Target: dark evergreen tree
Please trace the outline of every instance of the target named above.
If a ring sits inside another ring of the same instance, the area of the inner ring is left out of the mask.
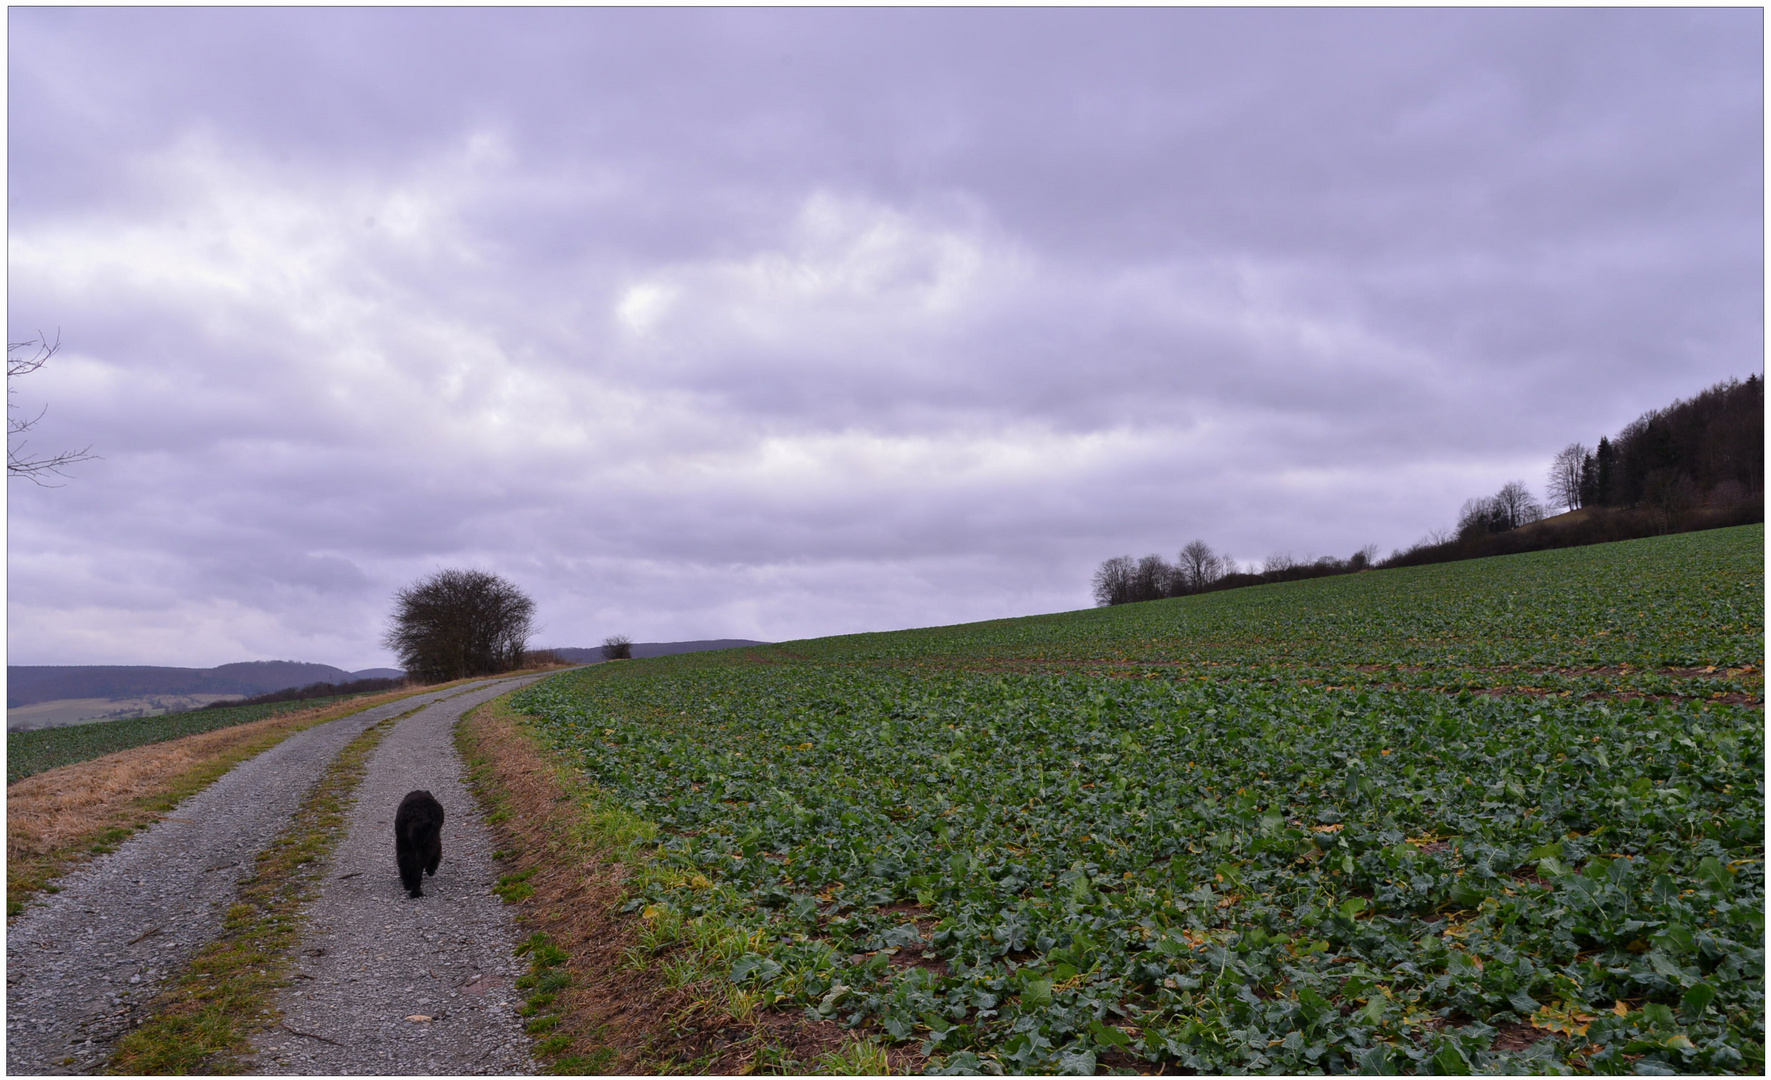
[[[1596,456],[1591,452],[1586,452],[1581,465],[1580,482],[1581,507],[1601,505],[1601,491]]]
[[[1596,493],[1595,504],[1608,506],[1618,505],[1617,474],[1617,453],[1608,437],[1601,437],[1595,452],[1595,460],[1594,481]]]

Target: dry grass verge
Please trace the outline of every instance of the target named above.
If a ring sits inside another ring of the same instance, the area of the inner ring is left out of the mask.
[[[724,977],[727,966],[719,961],[729,934],[718,926],[686,927],[662,948],[643,916],[618,911],[629,896],[623,883],[646,872],[652,825],[604,802],[572,772],[550,761],[504,698],[473,710],[457,728],[457,742],[468,765],[471,785],[499,839],[506,869],[496,891],[518,907],[529,936],[523,947],[534,965],[522,988],[533,991],[525,1010],[547,1072],[562,1074],[812,1072],[878,1074],[914,1065],[829,1021],[812,1022],[800,1012],[767,1009]]]
[[[394,691],[270,717],[265,719],[126,750],[39,773],[7,786],[7,917],[14,918],[37,891],[54,891],[53,881],[95,855],[109,852],[138,830],[153,824],[184,800],[207,787],[237,764],[269,749],[301,730],[402,698],[446,688],[447,684]]]

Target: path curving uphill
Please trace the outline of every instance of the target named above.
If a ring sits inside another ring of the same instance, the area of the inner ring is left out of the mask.
[[[60,890],[28,908],[7,930],[7,1074],[87,1073],[104,1068],[117,1039],[140,1019],[165,980],[178,972],[220,929],[222,919],[259,853],[287,826],[301,802],[345,744],[378,722],[420,708],[384,740],[383,751],[411,725],[429,732],[443,715],[449,717],[435,736],[442,752],[454,757],[447,727],[467,709],[534,679],[529,677],[468,684],[396,701],[305,730],[236,767],[159,822],[57,883]],[[445,833],[445,843],[477,817],[471,803],[459,798]],[[393,874],[391,835],[387,836],[385,870]],[[486,904],[496,907],[500,902],[484,889]]]
[[[441,1075],[533,1073],[536,1069],[516,1009],[520,1002],[513,985],[523,966],[514,955],[518,934],[513,914],[492,891],[499,871],[491,857],[495,844],[465,784],[465,770],[453,747],[455,723],[472,707],[533,680],[529,677],[440,703],[401,722],[379,743],[358,789],[347,835],[336,850],[320,896],[308,908],[308,928],[297,959],[296,975],[277,1003],[284,1023],[258,1035],[245,1069],[258,1074],[376,1074]],[[414,789],[429,790],[445,807],[441,865],[423,884],[423,897],[411,900],[401,886],[394,856],[393,817],[401,798]]]

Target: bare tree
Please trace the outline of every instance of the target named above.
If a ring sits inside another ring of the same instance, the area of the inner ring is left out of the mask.
[[[1375,543],[1370,543],[1355,552],[1349,559],[1347,563],[1348,568],[1355,572],[1370,568],[1374,564],[1379,548]]]
[[[30,457],[25,439],[14,439],[28,432],[43,418],[47,406],[27,421],[15,417],[16,406],[12,399],[16,391],[14,381],[41,368],[60,348],[59,338],[53,343],[48,342],[44,335],[40,334],[37,338],[8,344],[8,478],[24,477],[42,486],[57,487],[43,479],[49,475],[66,476],[61,470],[66,466],[97,458],[90,452],[90,446],[78,451],[68,451],[41,458]]]
[[[1219,558],[1210,546],[1201,540],[1194,540],[1180,550],[1178,569],[1183,590],[1189,593],[1201,592],[1222,575],[1222,566]]]
[[[1265,560],[1262,567],[1262,571],[1269,574],[1278,573],[1289,570],[1298,564],[1292,552],[1280,552],[1269,555]]]
[[[437,682],[514,670],[522,666],[526,641],[531,632],[535,603],[510,582],[481,570],[446,569],[396,592],[395,608],[382,644],[398,655],[409,677],[422,682]]]
[[[1116,556],[1103,561],[1093,576],[1093,593],[1098,606],[1111,606],[1129,602],[1132,598],[1132,584],[1136,571],[1136,562],[1130,556]]]
[[[625,635],[613,635],[606,638],[602,644],[601,649],[604,660],[626,660],[632,658],[632,640]]]
[[[1585,464],[1591,454],[1590,450],[1577,441],[1560,450],[1553,460],[1548,477],[1547,497],[1552,506],[1560,506],[1572,511],[1581,507],[1583,500],[1583,478]]]
[[[1494,496],[1468,499],[1460,511],[1457,527],[1458,538],[1466,540],[1477,536],[1508,531],[1542,519],[1544,510],[1531,494],[1523,482],[1515,480],[1506,484]]]
[[[1458,538],[1464,540],[1493,533],[1504,531],[1509,527],[1502,511],[1496,507],[1492,497],[1475,497],[1465,501],[1459,512],[1456,528]]]
[[[1134,571],[1132,587],[1132,597],[1134,601],[1144,601],[1162,599],[1176,594],[1175,582],[1176,570],[1159,555],[1151,554],[1139,560]]]
[[[1522,480],[1508,482],[1493,498],[1494,506],[1504,517],[1509,528],[1516,528],[1542,519],[1545,509],[1536,501]]]

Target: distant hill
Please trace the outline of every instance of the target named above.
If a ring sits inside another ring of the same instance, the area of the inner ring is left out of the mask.
[[[339,684],[361,679],[403,677],[404,671],[392,668],[372,668],[351,672],[328,665],[285,661],[259,661],[228,664],[208,669],[148,666],[7,666],[7,708],[14,709],[45,702],[78,699],[126,700],[156,695],[225,695],[247,697],[319,683]],[[710,640],[633,644],[633,656],[640,658],[766,644],[745,639]],[[564,648],[555,650],[562,660],[595,664],[603,659],[600,648]]]
[[[350,673],[352,679],[357,680],[377,678],[399,678],[404,677],[405,673],[402,669],[388,668],[373,668],[356,671]]]
[[[373,669],[352,673],[329,665],[281,661],[238,662],[208,669],[143,666],[8,666],[7,704],[9,709],[43,702],[70,699],[125,699],[152,695],[215,694],[249,696],[321,682],[340,683],[359,678],[396,677],[401,673],[392,669]]]
[[[648,658],[696,652],[770,644],[766,642],[743,639],[716,639],[663,643],[633,643],[631,655],[635,658]],[[604,659],[601,648],[560,648],[553,650],[561,659],[577,663],[598,663]]]

